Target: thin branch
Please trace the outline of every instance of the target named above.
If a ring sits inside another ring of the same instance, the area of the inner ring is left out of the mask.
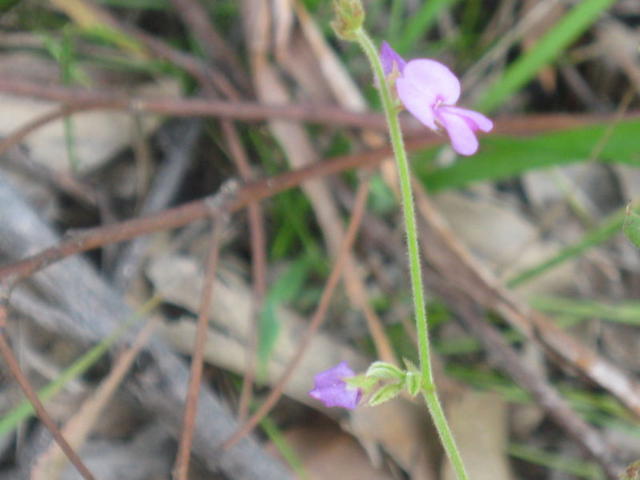
[[[234,446],[261,421],[275,405],[282,395],[284,388],[301,361],[313,337],[325,319],[326,313],[341,276],[358,231],[365,211],[370,181],[368,172],[366,178],[362,179],[357,191],[354,208],[348,228],[317,307],[308,326],[299,342],[298,347],[277,383],[275,384],[267,398],[263,403],[244,425],[235,432],[223,445],[222,449],[228,449]]]
[[[213,288],[215,282],[224,222],[224,217],[217,217],[214,221],[206,267],[205,275],[202,287],[200,305],[197,322],[196,335],[194,341],[194,346],[189,384],[185,405],[182,434],[180,440],[174,471],[174,479],[179,480],[187,480],[196,415],[202,377],[204,353],[208,329],[208,320],[213,297]]]
[[[95,110],[122,110],[140,113],[192,117],[213,117],[250,122],[279,119],[344,127],[351,127],[385,131],[384,117],[378,113],[359,113],[336,107],[318,104],[265,105],[260,103],[196,98],[147,98],[126,96],[115,92],[98,92],[75,88],[41,84],[18,78],[0,77],[0,92],[64,103],[68,113]],[[587,115],[561,114],[545,114],[504,118],[496,121],[494,130],[496,134],[522,135],[573,128],[598,123],[607,123],[611,118],[611,114]],[[433,139],[438,137],[425,130],[423,126],[405,117],[402,129],[410,135]],[[30,122],[9,136],[13,145],[46,122],[44,117]],[[61,111],[44,114],[52,116],[49,121],[66,115]],[[634,111],[623,117],[626,119],[638,118],[640,112]],[[6,149],[5,141],[0,142],[0,153]]]
[[[267,258],[266,247],[266,237],[264,229],[264,219],[262,209],[259,203],[250,203],[248,208],[252,269],[252,287],[253,291],[252,308],[254,323],[250,328],[246,370],[243,379],[238,409],[238,417],[241,422],[246,418],[252,395],[252,387],[255,376],[255,362],[258,345],[258,321],[266,291]],[[235,163],[244,181],[249,181],[254,177],[246,154],[236,129],[229,121],[223,121],[222,127]]]
[[[35,391],[22,371],[10,345],[9,341],[6,334],[6,324],[7,310],[3,303],[0,307],[0,354],[25,395],[33,407],[36,413],[39,418],[49,431],[58,445],[85,480],[95,480],[95,478],[63,436],[55,423],[48,413]]]
[[[263,213],[259,203],[253,203],[248,206],[248,213],[252,264],[253,294],[252,308],[255,325],[251,326],[247,366],[243,381],[238,411],[238,416],[241,421],[246,417],[251,397],[253,380],[255,376],[255,361],[258,339],[257,331],[258,327],[257,322],[266,290],[266,278],[267,264]],[[241,77],[246,87],[249,83],[245,77],[240,75],[242,68],[231,50],[227,48],[223,40],[214,29],[208,18],[208,13],[198,1],[190,0],[173,0],[173,4],[185,24],[194,34],[207,58],[212,62],[217,58],[223,58],[231,67],[235,77]],[[222,119],[221,123],[222,131],[232,159],[244,182],[254,179],[248,156],[235,126],[231,121]],[[202,88],[208,98],[216,98],[214,87],[230,100],[238,101],[242,98],[233,85],[223,79],[216,77],[198,76]],[[170,45],[157,52],[165,55],[169,53],[175,56]]]
[[[296,186],[312,178],[339,173],[343,171],[367,165],[374,165],[389,155],[390,150],[386,147],[369,152],[339,157],[262,180],[249,183],[238,188],[234,195],[227,196],[223,202],[215,202],[216,195],[192,202],[140,218],[87,230],[74,234],[59,244],[19,261],[0,267],[0,283],[10,286],[49,265],[69,256],[148,234],[180,227],[209,216],[213,218],[222,214],[231,214],[249,205]],[[209,205],[211,201],[217,207],[212,210]]]
[[[127,96],[117,92],[101,91],[93,91],[77,88],[42,84],[19,78],[1,77],[0,82],[0,92],[10,94],[64,103],[68,109],[85,110],[103,109],[108,110],[130,110],[135,112],[179,116],[208,116],[233,120],[252,121],[260,121],[272,118],[325,124],[329,125],[358,127],[383,130],[384,124],[383,117],[378,114],[352,112],[342,108],[318,104],[272,105],[242,101],[229,101],[206,98],[152,98]]]

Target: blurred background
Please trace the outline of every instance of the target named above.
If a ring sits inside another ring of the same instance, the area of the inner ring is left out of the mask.
[[[23,373],[88,469],[99,479],[170,479],[183,428],[182,417],[198,316],[207,335],[203,340],[204,367],[189,479],[453,479],[423,403],[409,397],[349,412],[326,408],[308,396],[315,374],[344,360],[361,373],[372,360],[417,361],[410,287],[394,166],[369,65],[357,45],[338,40],[331,30],[332,8],[329,0],[2,0],[0,10],[0,290],[7,325],[1,325]],[[640,456],[640,330],[640,218],[635,210],[640,200],[640,2],[633,0],[365,0],[366,26],[377,44],[386,39],[405,59],[433,58],[451,67],[464,88],[459,105],[488,114],[496,124],[473,157],[457,157],[444,134],[433,133],[404,113],[402,119],[414,176],[436,378],[444,405],[472,479],[613,479]],[[25,399],[4,353],[0,368],[0,479],[79,479]],[[66,240],[65,260],[14,278],[16,262]],[[361,221],[357,236],[340,256],[348,223]],[[333,295],[326,284],[335,267],[343,270]],[[95,241],[90,249],[73,239],[89,233]],[[369,187],[364,213],[358,213],[364,185]],[[255,429],[240,428],[255,411]],[[259,408],[267,398],[273,404],[266,415]],[[191,202],[191,210],[166,211]],[[155,224],[136,220],[154,214]],[[213,295],[208,306],[203,287]]]

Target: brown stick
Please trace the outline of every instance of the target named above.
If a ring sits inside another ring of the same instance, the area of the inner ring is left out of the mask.
[[[357,191],[353,213],[346,233],[317,307],[309,324],[300,341],[297,349],[282,375],[271,391],[267,398],[260,407],[223,445],[223,449],[228,449],[232,447],[253,429],[275,405],[281,396],[287,383],[300,363],[313,337],[323,322],[332,297],[339,281],[348,256],[354,242],[365,211],[370,181],[368,175],[360,184]]]
[[[194,341],[194,346],[189,384],[185,405],[182,434],[180,440],[173,476],[177,480],[188,480],[189,463],[191,452],[197,407],[203,368],[204,350],[208,329],[208,321],[213,295],[213,288],[215,281],[224,221],[219,217],[213,222],[213,229],[201,294],[201,299],[197,323],[196,335]]]
[[[234,120],[251,121],[260,121],[272,118],[279,118],[294,121],[315,122],[331,125],[361,127],[380,130],[384,130],[384,116],[377,114],[352,112],[341,108],[319,104],[275,105],[266,105],[253,102],[198,98],[147,98],[126,96],[115,92],[102,91],[98,92],[54,85],[45,85],[18,78],[2,77],[0,81],[0,92],[64,103],[69,108],[87,110],[97,109],[116,110],[131,110],[136,112],[180,116],[209,116]]]
[[[55,262],[72,255],[155,232],[177,228],[208,216],[214,218],[220,214],[233,213],[253,203],[298,185],[311,178],[338,173],[347,170],[367,165],[372,165],[389,155],[390,149],[385,147],[371,152],[340,157],[266,179],[246,184],[237,190],[236,194],[225,197],[224,202],[215,202],[216,208],[212,209],[207,205],[217,197],[210,197],[140,218],[87,230],[76,234],[57,245],[22,260],[0,267],[0,284],[12,285],[41,269]]]
[[[255,375],[255,361],[258,344],[258,321],[266,291],[267,258],[266,247],[266,237],[264,229],[264,221],[262,209],[259,203],[250,203],[248,207],[248,215],[250,236],[253,300],[252,298],[254,324],[250,328],[246,370],[243,379],[241,393],[238,408],[238,417],[241,422],[246,418],[252,395],[252,388]],[[249,163],[246,152],[243,147],[236,129],[229,121],[223,121],[222,127],[235,164],[243,180],[249,181],[254,177]]]
[[[249,333],[249,352],[247,356],[247,365],[243,380],[238,409],[238,417],[242,422],[246,417],[251,399],[253,380],[255,376],[255,359],[258,341],[258,320],[266,290],[266,273],[267,269],[266,246],[262,209],[259,203],[251,203],[248,208],[252,268],[253,290],[252,306],[254,322]],[[208,59],[212,61],[217,57],[223,57],[232,67],[237,76],[241,69],[239,63],[209,22],[207,12],[197,0],[173,0],[173,4],[184,22],[194,34]],[[254,177],[247,153],[243,146],[237,130],[231,120],[222,120],[221,125],[223,134],[236,168],[244,181],[251,181]],[[215,98],[216,94],[213,87],[217,87],[225,97],[234,101],[240,100],[240,95],[234,87],[227,82],[208,82],[206,78],[201,78],[200,83],[208,98]]]
[[[0,81],[0,92],[64,103],[71,111],[106,110],[130,110],[135,112],[176,116],[216,117],[244,121],[261,121],[269,119],[277,119],[385,131],[384,115],[377,113],[359,113],[332,106],[311,104],[266,105],[254,102],[227,101],[197,98],[144,98],[127,96],[114,92],[96,92],[75,88],[52,85],[45,85],[18,78],[2,77]],[[611,120],[611,114],[587,115],[561,114],[540,114],[498,119],[495,123],[494,134],[530,134],[578,127],[596,123],[605,123]],[[434,136],[421,125],[405,117],[403,121],[403,130],[409,135],[419,135],[433,138]],[[636,118],[640,115],[639,111],[632,111],[624,119]]]
[[[22,371],[10,345],[9,341],[6,334],[6,321],[7,311],[5,305],[0,305],[0,353],[11,372],[25,395],[33,407],[38,417],[50,432],[55,441],[81,475],[86,480],[95,480],[95,478],[63,436],[55,423],[48,413],[35,391]]]

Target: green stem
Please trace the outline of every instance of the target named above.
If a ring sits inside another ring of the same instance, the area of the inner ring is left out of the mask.
[[[469,480],[463,462],[448,424],[436,392],[430,359],[430,349],[421,265],[409,166],[395,103],[383,71],[376,47],[364,30],[360,28],[355,33],[356,39],[365,53],[372,67],[378,86],[388,126],[390,138],[396,162],[400,182],[402,203],[407,239],[407,243],[418,343],[423,395],[443,445],[459,480]]]

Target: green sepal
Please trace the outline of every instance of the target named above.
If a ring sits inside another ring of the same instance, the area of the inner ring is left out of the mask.
[[[409,372],[419,373],[420,371],[418,367],[412,361],[405,357],[403,357],[403,361],[406,367]]]
[[[377,361],[372,363],[366,372],[365,375],[369,377],[373,377],[379,379],[403,380],[406,373],[398,367],[392,364],[385,362]]]
[[[369,406],[374,406],[379,405],[393,399],[399,394],[400,394],[404,387],[402,383],[392,383],[394,384],[389,384],[382,387],[371,396],[368,402]]]
[[[370,390],[378,383],[378,379],[372,377],[368,377],[364,375],[360,375],[351,377],[343,379],[345,380],[343,381],[348,385],[352,387],[361,389],[366,392]]]
[[[407,372],[407,373],[404,379],[404,386],[411,396],[416,396],[420,393],[421,387],[421,378],[418,372]]]

